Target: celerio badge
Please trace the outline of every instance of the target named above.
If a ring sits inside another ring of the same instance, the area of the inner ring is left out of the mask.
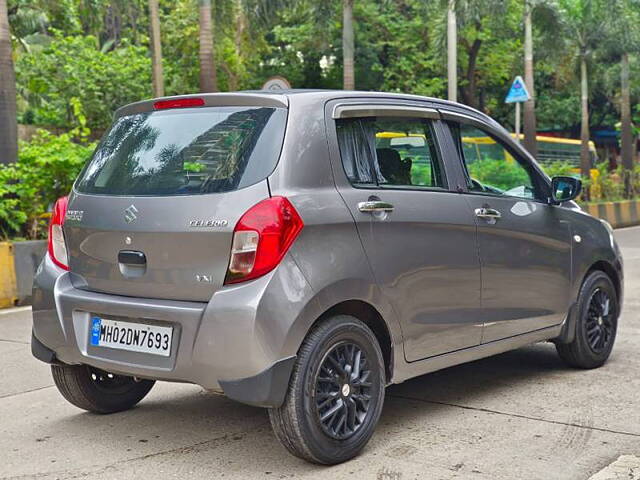
[[[189,227],[225,227],[229,224],[227,220],[215,219],[206,219],[208,220],[200,219],[189,220]]]

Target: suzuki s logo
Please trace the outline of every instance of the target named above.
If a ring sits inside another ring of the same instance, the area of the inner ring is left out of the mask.
[[[125,220],[127,223],[131,223],[137,219],[137,215],[136,215],[138,212],[137,208],[133,205],[130,206],[124,210],[124,216]]]

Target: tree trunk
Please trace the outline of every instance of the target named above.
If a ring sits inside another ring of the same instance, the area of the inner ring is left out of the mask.
[[[537,157],[537,145],[536,136],[537,132],[535,108],[534,70],[533,55],[532,16],[532,6],[529,0],[525,2],[525,16],[524,20],[525,28],[524,54],[525,58],[525,83],[531,99],[524,103],[524,146],[534,158]]]
[[[468,47],[468,59],[466,77],[466,85],[462,87],[461,92],[464,103],[474,108],[479,108],[479,100],[477,90],[477,79],[476,77],[477,61],[482,44],[482,40],[476,38],[469,49]]]
[[[214,58],[213,41],[212,12],[211,0],[199,0],[199,23],[200,27],[199,38],[200,81],[200,92],[218,92],[217,81],[217,76]]]
[[[242,0],[236,0],[235,9],[235,27],[234,40],[235,52],[237,63],[236,73],[229,77],[229,90],[238,90],[239,86],[239,80],[244,70],[243,61],[243,40],[248,21],[243,7]]]
[[[451,101],[457,102],[457,26],[456,19],[455,0],[449,0],[447,20],[447,60],[448,82],[448,99]]]
[[[580,66],[581,74],[581,111],[582,115],[581,122],[581,148],[580,152],[581,172],[582,177],[587,180],[590,179],[590,173],[591,165],[589,151],[589,142],[590,138],[589,119],[588,92],[588,86],[587,65],[585,56],[582,54]],[[584,191],[584,196],[587,201],[590,199],[589,190],[587,187]]]
[[[343,0],[343,89],[348,90],[354,90],[355,88],[354,55],[354,36],[353,13],[353,4],[354,0]]]
[[[622,56],[621,61],[621,147],[622,165],[624,170],[625,194],[626,198],[630,198],[634,195],[632,177],[634,166],[633,141],[631,119],[630,96],[629,71],[629,60],[628,53],[625,52]]]
[[[151,39],[152,73],[152,79],[153,93],[154,97],[159,97],[164,96],[164,82],[163,77],[162,54],[160,30],[160,25],[158,7],[158,0],[149,0],[150,31]]]
[[[7,6],[6,0],[0,0],[0,163],[12,163],[17,161],[17,154],[18,150],[17,141],[16,93],[16,86],[12,55],[12,50],[8,19]]]

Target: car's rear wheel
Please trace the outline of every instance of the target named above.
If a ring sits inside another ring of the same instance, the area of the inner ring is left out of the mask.
[[[383,357],[376,337],[364,323],[353,317],[340,315],[323,322],[311,331],[301,346],[284,403],[281,407],[269,410],[272,427],[278,439],[294,455],[314,463],[333,464],[345,461],[357,455],[371,438],[381,413],[384,397],[385,374]]]
[[[54,382],[65,399],[75,406],[94,413],[107,414],[130,409],[145,397],[156,382],[149,380],[138,380],[128,376],[117,375],[85,365],[51,365]]]
[[[570,366],[587,369],[601,367],[610,356],[615,340],[619,310],[617,294],[614,286],[608,275],[601,271],[594,271],[587,276],[581,288],[578,298],[575,337],[571,343],[555,345],[560,356]]]

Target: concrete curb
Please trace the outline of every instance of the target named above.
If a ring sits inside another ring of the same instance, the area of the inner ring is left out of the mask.
[[[592,476],[588,480],[640,480],[640,457],[632,455],[622,455],[614,462],[599,472]]]
[[[605,220],[611,224],[613,228],[618,228],[632,226],[640,224],[640,200],[626,200],[628,201],[607,202],[583,205],[582,208],[593,216]]]

